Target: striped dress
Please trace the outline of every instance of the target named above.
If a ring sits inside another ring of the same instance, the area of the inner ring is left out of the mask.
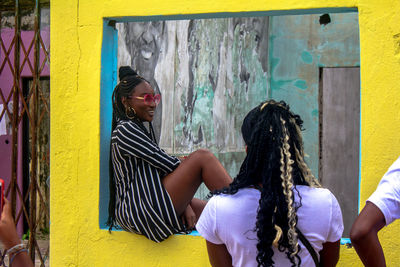
[[[176,213],[169,195],[160,180],[179,166],[180,161],[177,157],[171,156],[164,152],[149,136],[149,134],[136,123],[128,120],[121,120],[112,134],[111,145],[111,154],[116,190],[116,202],[115,219],[117,224],[124,230],[144,235],[149,239],[156,242],[161,242],[169,236],[176,233],[183,233],[185,229],[184,225]]]

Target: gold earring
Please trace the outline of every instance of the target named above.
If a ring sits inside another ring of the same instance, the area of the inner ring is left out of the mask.
[[[126,116],[128,119],[132,119],[131,120],[135,118],[136,112],[134,109],[134,108],[126,106],[125,107],[126,112]],[[132,114],[133,112],[133,115],[129,115],[130,112]]]

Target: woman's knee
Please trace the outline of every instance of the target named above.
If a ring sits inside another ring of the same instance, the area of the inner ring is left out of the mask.
[[[196,150],[192,153],[191,153],[190,157],[192,157],[196,159],[197,160],[201,160],[201,161],[205,160],[209,160],[215,158],[214,154],[209,150],[207,149],[202,149],[204,148]]]

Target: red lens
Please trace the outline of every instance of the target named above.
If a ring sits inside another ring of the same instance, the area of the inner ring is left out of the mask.
[[[158,105],[161,99],[161,95],[159,94],[153,96],[149,94],[147,94],[144,96],[144,100],[145,104],[151,105],[154,100],[154,102],[157,106]]]
[[[155,104],[158,105],[161,99],[161,95],[160,94],[156,94],[153,99],[154,99]]]
[[[151,104],[153,100],[153,96],[149,94],[146,94],[144,97],[144,102],[147,104]]]

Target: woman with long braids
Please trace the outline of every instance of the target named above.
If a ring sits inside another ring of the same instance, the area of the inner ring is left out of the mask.
[[[305,163],[301,131],[303,122],[299,116],[292,113],[286,103],[269,100],[250,111],[243,121],[242,133],[246,146],[247,155],[237,176],[227,189],[212,191],[213,196],[208,202],[196,226],[200,234],[206,239],[210,262],[214,266],[238,266],[242,267],[259,266],[315,266],[319,261],[321,266],[336,266],[339,256],[340,239],[343,231],[343,223],[340,207],[334,195],[328,190],[322,188]],[[314,260],[311,253],[300,240],[301,233],[305,236],[314,252]]]
[[[227,186],[233,181],[221,164],[213,154],[207,150],[198,150],[192,153],[184,160],[165,153],[157,144],[151,122],[153,118],[155,109],[160,100],[160,95],[154,95],[154,90],[147,81],[128,66],[124,66],[119,69],[120,83],[115,87],[112,98],[113,108],[111,147],[110,152],[110,195],[108,224],[111,230],[113,226],[118,226],[127,231],[141,234],[153,241],[161,242],[174,233],[185,233],[193,228],[205,205],[205,201],[193,198],[196,191],[202,182],[211,190],[221,189]],[[145,126],[144,122],[149,122],[149,132]]]

